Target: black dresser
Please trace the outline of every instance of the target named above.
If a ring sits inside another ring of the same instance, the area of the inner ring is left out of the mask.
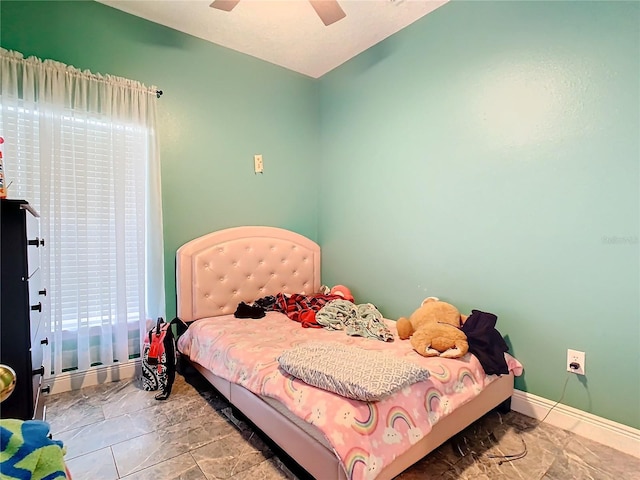
[[[47,297],[46,289],[41,285],[40,252],[44,246],[44,240],[40,238],[38,214],[26,201],[1,199],[0,222],[1,277],[0,282],[0,362],[14,368],[18,380],[14,392],[0,404],[0,418],[44,419],[44,410],[42,377],[45,372],[42,365],[43,353],[43,346],[48,343],[42,324],[42,309]]]

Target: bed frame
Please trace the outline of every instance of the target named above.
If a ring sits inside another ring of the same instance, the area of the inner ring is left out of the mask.
[[[290,231],[274,227],[248,226],[227,229],[211,233],[188,242],[176,251],[177,316],[185,322],[234,313],[240,301],[249,302],[267,295],[274,295],[280,292],[312,294],[320,290],[320,247],[308,238]],[[193,363],[194,367],[235,407],[270,438],[310,474],[315,478],[330,479],[346,479],[346,474],[333,450],[322,440],[322,434],[309,424],[303,429],[297,422],[273,406],[274,401],[264,399],[240,386],[215,375],[199,364]],[[384,469],[376,479],[388,480],[396,476],[492,409],[508,401],[513,393],[514,378],[512,374],[501,376],[488,385],[479,395],[437,423],[430,433]]]

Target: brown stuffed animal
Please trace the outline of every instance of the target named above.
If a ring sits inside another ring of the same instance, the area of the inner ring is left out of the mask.
[[[453,305],[440,301],[434,297],[429,297],[423,301],[422,305],[408,319],[404,317],[397,320],[396,325],[400,339],[410,338],[411,345],[418,353],[426,357],[437,356],[448,358],[458,358],[466,354],[468,350],[468,344],[466,335],[460,328],[465,318]]]

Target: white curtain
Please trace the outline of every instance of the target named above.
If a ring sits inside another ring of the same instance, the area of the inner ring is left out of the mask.
[[[141,342],[148,323],[165,312],[159,151],[156,124],[156,89],[132,80],[82,71],[55,61],[26,58],[19,53],[0,49],[0,136],[4,137],[4,169],[9,198],[24,198],[41,213],[40,232],[46,243],[41,253],[42,282],[49,293],[43,305],[43,319],[49,335],[51,354],[45,356],[45,372],[55,374],[72,370],[86,371],[93,366],[127,362],[140,355]]]

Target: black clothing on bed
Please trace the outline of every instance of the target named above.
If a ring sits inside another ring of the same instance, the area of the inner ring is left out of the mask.
[[[266,296],[258,299],[254,302],[254,306],[258,306],[263,308],[266,311],[272,311],[276,302],[276,297],[271,295],[270,296]]]
[[[500,333],[495,327],[497,320],[497,315],[476,310],[472,310],[472,314],[467,319],[461,328],[464,333],[466,334],[469,346],[469,352],[476,356],[481,364],[487,375],[496,374],[508,374],[509,372],[506,361],[503,354],[508,351],[508,347],[504,339]]]
[[[247,318],[258,319],[264,317],[267,311],[273,311],[276,300],[276,296],[266,296],[256,300],[253,304],[249,304],[242,302],[239,304],[234,314],[235,318]]]
[[[244,302],[240,302],[234,314],[235,318],[248,318],[257,319],[261,318],[265,316],[265,309],[259,306],[255,306],[249,305]]]

